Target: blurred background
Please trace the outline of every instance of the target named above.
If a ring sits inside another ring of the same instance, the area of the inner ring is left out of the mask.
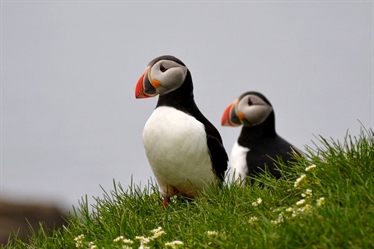
[[[228,153],[239,134],[241,128],[221,127],[220,122],[224,109],[243,92],[253,90],[263,93],[274,106],[278,133],[301,150],[317,141],[316,134],[342,141],[346,134],[358,135],[361,127],[372,128],[374,123],[373,80],[373,1],[236,1],[231,2],[159,1],[1,1],[1,199],[18,203],[46,203],[67,211],[86,195],[90,204],[95,202],[93,198],[113,189],[113,180],[125,188],[132,183],[144,186],[153,178],[142,144],[142,128],[156,105],[157,98],[135,100],[134,94],[135,85],[149,61],[160,55],[171,54],[182,60],[192,72],[196,102],[202,112],[219,129]]]

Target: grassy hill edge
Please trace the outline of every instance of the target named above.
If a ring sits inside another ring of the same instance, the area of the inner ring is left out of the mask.
[[[254,185],[242,186],[230,181],[221,188],[211,187],[194,201],[187,201],[182,198],[174,198],[170,206],[163,209],[156,184],[152,180],[144,189],[133,184],[125,190],[120,184],[114,183],[114,190],[110,192],[103,191],[103,196],[90,205],[84,198],[69,216],[68,225],[59,230],[49,231],[43,228],[36,232],[25,243],[18,236],[2,248],[122,248],[126,249],[133,248],[374,248],[374,174],[374,134],[372,130],[363,129],[357,137],[348,136],[341,142],[319,137],[320,146],[306,147],[306,153],[290,168],[283,168],[284,177],[277,181],[266,173],[256,178]]]

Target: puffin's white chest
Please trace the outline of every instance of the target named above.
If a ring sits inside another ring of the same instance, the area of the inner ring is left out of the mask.
[[[235,142],[232,149],[230,157],[230,167],[233,174],[235,180],[244,180],[248,173],[248,169],[246,159],[247,154],[250,148],[246,148],[241,146],[236,142]]]
[[[193,117],[172,107],[166,107],[162,106],[155,109],[145,125],[143,132],[143,142],[147,157],[164,196],[180,193],[187,196],[193,197],[195,194],[195,188],[202,190],[208,183],[212,183],[215,179],[209,154],[205,129],[204,125]]]

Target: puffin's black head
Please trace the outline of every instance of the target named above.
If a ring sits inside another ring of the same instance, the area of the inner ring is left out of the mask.
[[[223,114],[221,122],[222,126],[236,126],[243,125],[249,127],[258,125],[263,123],[270,115],[274,116],[272,107],[271,103],[267,100],[265,96],[260,93],[256,92],[246,92],[237,99],[227,107]]]
[[[153,97],[157,95],[161,96],[173,91],[177,89],[182,86],[187,76],[190,77],[189,71],[183,62],[178,59],[174,57],[169,55],[164,55],[166,56],[161,56],[154,59],[149,63],[145,71],[138,81],[135,90],[135,98],[144,98]]]

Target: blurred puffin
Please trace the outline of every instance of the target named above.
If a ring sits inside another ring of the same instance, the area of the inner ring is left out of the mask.
[[[251,91],[243,94],[226,108],[223,114],[221,124],[224,126],[238,126],[243,125],[239,138],[235,143],[232,149],[230,157],[230,167],[234,174],[234,178],[245,182],[245,176],[252,176],[262,172],[267,168],[276,178],[280,178],[281,175],[278,169],[279,165],[274,160],[280,159],[287,163],[292,162],[292,154],[300,155],[293,146],[277,134],[275,128],[275,117],[273,108],[271,104],[264,95],[258,92]]]
[[[191,198],[211,184],[218,184],[223,181],[227,165],[228,157],[223,145],[221,137],[217,130],[204,116],[200,111],[194,101],[192,77],[190,72],[183,62],[173,56],[167,55],[154,58],[148,65],[144,73],[138,81],[135,90],[135,98],[147,98],[159,95],[156,107],[146,123],[143,132],[143,143],[147,157],[157,181],[163,198],[163,206],[167,205],[172,195],[180,195]]]

